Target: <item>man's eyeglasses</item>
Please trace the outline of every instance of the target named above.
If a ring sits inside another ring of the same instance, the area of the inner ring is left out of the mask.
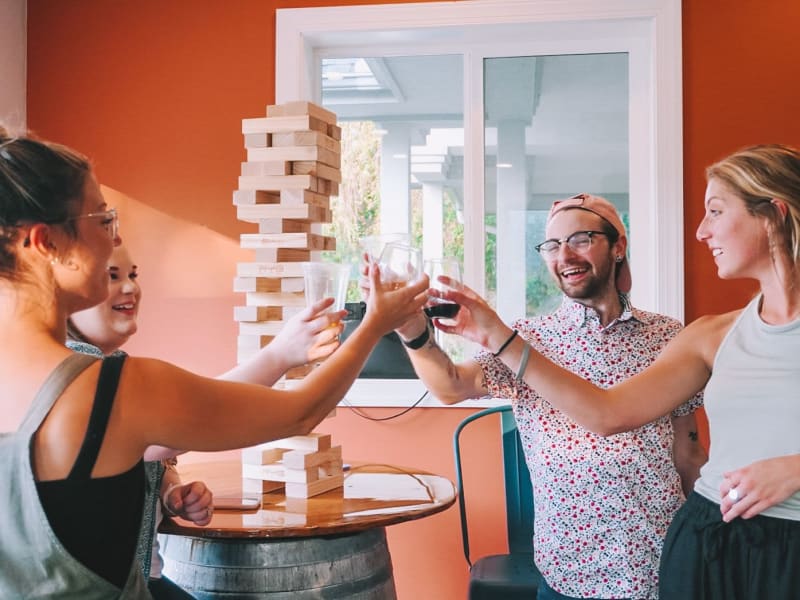
[[[594,235],[608,235],[604,232],[600,231],[577,231],[566,237],[561,239],[549,239],[535,246],[535,249],[541,254],[548,257],[553,256],[558,252],[562,243],[566,243],[571,250],[579,255],[587,252],[592,244],[592,239]]]
[[[119,228],[119,220],[117,211],[114,207],[110,209],[105,211],[89,213],[72,217],[68,220],[74,220],[88,218],[100,218],[102,223],[108,232],[112,239],[117,239]]]

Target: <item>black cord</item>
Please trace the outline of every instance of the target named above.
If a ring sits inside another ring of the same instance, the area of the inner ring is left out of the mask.
[[[351,410],[355,414],[365,419],[378,422],[385,421],[397,418],[407,413],[412,409],[418,406],[428,394],[428,390],[426,390],[412,405],[393,415],[387,416],[388,417],[377,418],[369,416],[358,408],[349,403],[345,398],[342,403]]]

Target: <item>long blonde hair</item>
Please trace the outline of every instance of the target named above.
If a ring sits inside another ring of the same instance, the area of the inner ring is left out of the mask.
[[[706,168],[707,180],[716,179],[727,185],[737,195],[743,199],[749,213],[766,219],[770,236],[770,251],[774,253],[777,247],[784,257],[790,261],[794,268],[794,277],[796,282],[800,265],[800,241],[797,236],[800,229],[800,152],[788,146],[774,144],[753,146],[743,149]],[[772,199],[782,200],[789,209],[785,217]],[[773,255],[773,262],[779,257]]]

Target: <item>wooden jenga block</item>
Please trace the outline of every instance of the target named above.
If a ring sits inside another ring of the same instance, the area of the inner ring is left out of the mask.
[[[318,146],[341,155],[341,142],[328,136],[321,132],[317,131],[293,131],[293,132],[269,134],[261,134],[264,135],[271,135],[269,147],[300,146]]]
[[[253,148],[247,150],[247,161],[252,162],[263,161],[267,162],[272,161],[317,161],[338,169],[341,163],[341,159],[340,154],[318,146],[288,146],[284,147]]]
[[[306,101],[291,101],[277,105],[268,105],[266,111],[267,117],[281,117],[309,115],[324,121],[330,124],[334,124],[338,121],[336,114],[316,104]]]
[[[291,165],[292,174],[310,174],[320,178],[325,179],[330,181],[341,182],[341,172],[338,168],[334,168],[317,161],[293,161]]]
[[[337,126],[338,125],[329,124],[327,128],[327,135],[335,140],[340,141],[342,132],[341,127]]]
[[[249,249],[272,248],[294,248],[324,251],[325,250],[335,250],[335,238],[308,233],[282,233],[278,234],[240,234],[240,244],[242,248]]]
[[[255,248],[255,259],[257,262],[266,263],[300,262],[318,260],[314,257],[320,253],[304,249],[281,248]]]
[[[249,262],[245,263],[237,263],[236,275],[242,277],[303,277],[302,263],[297,262],[267,263],[255,262]]]
[[[330,208],[330,199],[328,195],[316,193],[310,190],[286,189],[280,191],[280,203],[283,205],[293,205],[308,204]]]
[[[234,308],[234,320],[238,322],[275,321],[281,321],[288,320],[296,311],[292,311],[286,307],[274,306],[238,306]]]
[[[315,452],[329,450],[331,447],[331,434],[313,433],[307,435],[293,436],[270,442],[260,445],[265,448],[280,448],[290,450],[302,450]]]
[[[312,497],[343,486],[344,477],[340,474],[322,478],[310,483],[285,483],[285,492],[287,497],[294,497],[305,498]]]
[[[275,204],[259,204],[261,205],[241,206],[237,206],[237,219],[247,222],[258,223],[267,219],[284,219],[303,220],[324,223],[330,223],[332,219],[332,214],[330,210],[324,207],[307,204],[302,204],[294,206],[290,206]]]
[[[305,307],[306,304],[304,294],[292,293],[262,293],[255,292],[251,293],[246,293],[246,306],[271,306],[294,307]]]
[[[316,117],[309,115],[300,115],[296,116],[247,118],[242,120],[242,134],[246,135],[256,133],[279,133],[309,130],[319,131],[335,139],[340,139],[341,135],[339,129],[339,138],[335,138],[332,134],[331,127],[338,129],[335,125],[330,124]]]
[[[236,190],[233,194],[233,205],[239,206],[269,204],[277,204],[281,202],[281,195],[279,191],[274,191],[252,190],[249,189],[245,190]]]
[[[236,277],[234,280],[234,292],[302,292],[304,289],[304,280],[301,278],[282,278],[278,279],[274,278],[254,277]]]
[[[283,448],[265,448],[260,445],[241,449],[241,456],[243,464],[251,464],[260,465],[272,463],[281,460],[284,454],[291,451]]]
[[[272,218],[259,221],[258,234],[302,233],[312,233],[312,224],[308,221],[289,219],[277,219]]]
[[[271,138],[271,134],[265,133],[252,133],[244,135],[244,145],[246,148],[267,147],[272,145]]]
[[[315,192],[320,186],[316,177],[309,175],[288,175],[284,176],[240,176],[238,180],[240,190],[278,191],[285,189],[310,189]]]
[[[243,494],[263,494],[282,489],[284,486],[284,482],[273,482],[257,479],[248,479],[242,478],[242,490]]]
[[[342,450],[341,446],[334,446],[326,450],[312,451],[300,449],[292,450],[287,450],[281,457],[282,462],[286,468],[295,469],[304,469],[321,465],[332,462],[337,462],[340,466],[342,462]]]
[[[274,336],[244,335],[239,335],[237,338],[237,350],[250,351],[254,351],[256,352],[267,345],[272,340]]]
[[[287,161],[259,161],[255,162],[241,162],[241,176],[284,176],[294,174],[294,163]],[[302,172],[298,171],[297,174],[305,174],[310,171]]]

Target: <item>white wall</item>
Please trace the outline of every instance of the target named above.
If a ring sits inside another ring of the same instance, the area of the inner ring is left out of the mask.
[[[27,48],[26,36],[27,28],[27,0],[0,0],[0,48],[0,123],[13,130],[26,128],[26,82]]]

